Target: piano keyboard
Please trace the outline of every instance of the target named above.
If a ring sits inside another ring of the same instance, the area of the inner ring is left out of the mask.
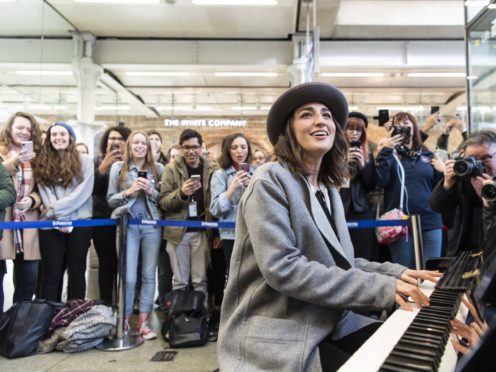
[[[410,371],[438,371],[445,348],[450,338],[451,326],[450,321],[455,318],[459,308],[462,294],[457,291],[437,289],[430,295],[430,306],[421,309],[400,339],[379,370],[385,372]]]
[[[430,360],[430,352],[427,345],[436,345],[444,349],[444,353],[440,350],[436,350],[436,358],[440,359],[437,370],[441,372],[451,372],[455,370],[457,355],[448,338],[443,342],[430,338],[430,344],[426,344],[428,334],[425,329],[419,330],[418,325],[420,320],[415,317],[422,312],[422,318],[428,323],[432,316],[424,315],[427,308],[435,309],[437,317],[439,313],[451,319],[451,313],[455,314],[458,319],[464,321],[468,311],[464,304],[460,304],[458,296],[454,301],[454,306],[459,307],[457,311],[444,311],[433,307],[443,304],[449,307],[448,303],[454,299],[443,297],[444,290],[434,290],[434,283],[424,282],[421,286],[422,291],[431,298],[431,306],[420,310],[408,311],[400,309],[396,310],[383,324],[339,370],[341,372],[375,372],[385,368],[386,361],[397,345],[401,343],[402,352],[409,356],[414,355],[416,348],[422,351],[422,357],[428,355]],[[389,367],[383,370],[404,371],[409,371],[406,362],[402,362],[401,367]],[[410,329],[411,333],[409,337],[411,344],[402,343],[402,338],[415,322],[415,328]],[[438,331],[439,327],[430,327],[434,336],[443,333]],[[414,361],[415,365],[420,365],[418,361]],[[449,335],[449,328],[445,331]],[[450,326],[448,320],[446,326]],[[437,324],[431,321],[432,325]],[[416,304],[411,304],[414,308]]]

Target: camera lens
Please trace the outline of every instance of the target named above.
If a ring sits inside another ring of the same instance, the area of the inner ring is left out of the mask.
[[[492,183],[493,184],[487,184],[482,187],[481,194],[483,198],[487,200],[492,201],[496,200],[496,184]]]
[[[471,166],[468,162],[463,159],[455,161],[454,167],[453,169],[456,176],[462,177],[468,175],[471,171]]]

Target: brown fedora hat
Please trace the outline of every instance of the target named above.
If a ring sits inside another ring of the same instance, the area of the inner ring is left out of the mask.
[[[268,114],[267,121],[267,133],[272,145],[276,144],[280,134],[282,133],[287,123],[289,117],[295,109],[307,103],[316,102],[322,103],[330,109],[333,116],[334,121],[343,128],[346,124],[348,115],[348,104],[346,99],[342,92],[332,85],[320,82],[310,82],[294,86],[282,94],[273,104]]]

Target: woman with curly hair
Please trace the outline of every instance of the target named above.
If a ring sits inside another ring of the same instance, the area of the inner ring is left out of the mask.
[[[159,194],[157,187],[162,175],[163,167],[160,163],[155,163],[152,154],[150,140],[146,132],[138,130],[131,133],[126,143],[123,161],[119,161],[113,164],[110,171],[107,199],[109,206],[115,210],[111,213],[113,218],[126,214],[136,219],[160,219],[161,213],[158,206]],[[154,299],[157,263],[162,236],[160,227],[153,225],[130,225],[128,229],[126,251],[126,288],[125,301],[126,331],[129,331],[129,320],[133,307],[137,275],[138,259],[141,251],[142,262],[141,275],[142,284],[140,294],[138,333],[143,338],[149,340],[158,337],[149,327],[148,320],[153,305]]]
[[[36,163],[44,165],[34,168],[34,174],[44,206],[40,219],[57,220],[68,220],[87,219],[92,217],[92,194],[94,179],[94,166],[91,157],[86,154],[80,154],[76,148],[76,137],[73,129],[66,122],[56,122],[47,130],[47,136]],[[86,259],[91,237],[91,227],[86,227],[73,229],[72,227],[59,227],[59,228],[39,230],[41,256],[43,268],[41,297],[50,300],[60,300],[61,296],[59,284],[64,272],[64,262],[67,263],[69,281],[68,286],[68,299],[84,299],[86,290],[85,274],[86,268]]]
[[[35,118],[27,112],[16,112],[8,120],[0,136],[0,160],[14,183],[16,194],[16,203],[6,209],[5,221],[37,221],[39,217],[39,208],[41,204],[41,198],[36,190],[33,175],[33,170],[36,156],[40,153],[41,143],[41,134],[39,126]],[[12,259],[14,266],[14,290],[13,302],[32,300],[36,289],[40,256],[38,233],[38,229],[18,229],[14,230],[5,230],[3,242],[0,246],[0,259]]]

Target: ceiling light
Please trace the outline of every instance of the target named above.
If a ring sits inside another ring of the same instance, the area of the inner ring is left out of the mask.
[[[256,106],[234,106],[236,107],[231,107],[231,110],[237,110],[244,111],[255,110],[257,109]]]
[[[455,110],[460,111],[467,111],[467,107],[465,106],[459,106],[455,108],[457,109]]]
[[[333,73],[321,73],[320,76],[325,77],[384,77],[385,75],[384,73],[378,72],[337,72]]]
[[[53,108],[52,106],[45,104],[30,104],[29,106],[28,104],[28,109],[33,110],[52,110]]]
[[[261,106],[260,109],[263,110],[270,110],[271,106],[269,105],[265,106]]]
[[[431,78],[438,77],[463,78],[467,75],[463,72],[419,72],[417,73],[407,73],[407,77],[427,77]]]
[[[489,2],[489,0],[475,0],[471,1],[465,1],[465,6],[486,6]]]
[[[479,77],[474,75],[470,75],[465,78],[468,80],[475,80]]]
[[[73,72],[68,70],[19,70],[14,72],[19,75],[44,76],[66,76],[73,75]]]
[[[170,72],[154,71],[156,72],[150,71],[129,71],[124,74],[127,76],[138,76],[143,77],[168,76],[189,76],[192,74],[188,72]]]
[[[130,107],[126,105],[103,105],[105,106],[101,106],[95,107],[95,111],[120,111],[126,111],[130,109]]]
[[[67,106],[65,105],[55,105],[54,104],[53,109],[58,110],[67,110]]]
[[[129,3],[142,4],[159,4],[161,0],[73,0],[73,2],[80,3],[97,3],[101,4],[105,3],[114,4],[125,4]]]
[[[160,111],[178,110],[192,110],[192,106],[160,106],[156,108],[156,109]]]
[[[348,107],[349,111],[359,111],[359,106],[350,106]]]
[[[278,73],[270,72],[218,72],[214,73],[215,76],[224,77],[275,77],[279,75]]]
[[[0,2],[15,2],[18,0],[0,0]]]
[[[381,107],[376,107],[376,110],[381,110],[400,111],[423,111],[425,107],[421,106],[383,106]]]
[[[193,5],[217,5],[238,6],[273,6],[278,5],[278,0],[192,0]]]
[[[488,9],[496,9],[496,4],[490,4],[488,7]]]

